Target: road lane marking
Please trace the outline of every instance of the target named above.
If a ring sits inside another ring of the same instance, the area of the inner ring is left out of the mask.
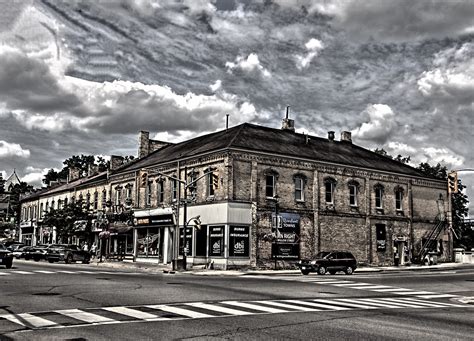
[[[35,273],[39,273],[50,274],[54,274],[57,273],[53,271],[41,270],[34,270]]]
[[[358,287],[354,287],[354,289],[370,289],[370,291],[374,291],[371,289],[377,289],[392,288],[392,287],[384,285],[370,285],[372,286]]]
[[[343,287],[354,287],[369,286],[373,286],[373,284],[367,283],[358,283],[352,282],[352,283],[334,284],[334,286]]]
[[[54,312],[85,322],[90,323],[98,323],[111,322],[115,321],[115,320],[102,316],[77,309],[70,309],[66,310],[58,310]]]
[[[458,297],[458,295],[446,294],[430,294],[426,295],[417,295],[417,297],[422,298],[449,298]]]
[[[6,273],[0,272],[0,276],[6,276],[10,274],[8,273]]]
[[[74,271],[62,270],[57,270],[58,273],[74,274],[76,274],[78,273]]]
[[[411,289],[401,288],[391,287],[393,288],[381,289],[377,289],[371,291],[382,292],[413,292],[413,290]]]
[[[198,302],[195,302],[191,303],[187,303],[185,304],[193,307],[202,308],[209,310],[215,311],[231,315],[252,315],[253,313],[248,312],[225,307]]]
[[[428,308],[425,306],[421,306],[416,304],[416,302],[409,302],[391,301],[384,301],[392,305],[401,307],[418,308]],[[380,302],[380,300],[372,299],[363,299],[363,301],[378,303]]]
[[[202,318],[215,317],[215,315],[211,315],[198,312],[178,307],[173,306],[161,305],[147,305],[146,307],[172,313],[192,318]]]
[[[49,327],[57,325],[57,323],[51,321],[28,313],[23,313],[17,315],[20,319],[25,321],[29,324],[35,328],[40,328]]]
[[[285,313],[289,311],[287,310],[280,309],[269,307],[261,306],[254,304],[246,302],[232,301],[223,301],[225,302],[221,302],[221,303],[249,309],[268,313]]]
[[[416,304],[417,307],[422,306],[430,307],[434,307],[438,308],[443,306],[441,306],[433,302],[429,302],[412,301],[408,301],[403,298],[381,298],[381,300],[392,302],[400,303],[409,303]]]
[[[116,313],[139,319],[148,320],[153,319],[151,320],[156,320],[157,318],[161,318],[157,315],[152,314],[145,312],[143,312],[138,310],[125,307],[106,307],[101,309],[109,311]]]
[[[400,292],[396,294],[405,295],[423,295],[434,294],[433,292],[421,291],[413,291],[409,292]]]
[[[35,273],[27,271],[23,271],[15,270],[17,271],[13,271],[10,273],[19,274],[26,275],[33,274]]]

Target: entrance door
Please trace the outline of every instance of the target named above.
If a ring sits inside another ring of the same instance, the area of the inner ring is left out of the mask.
[[[398,257],[398,264],[400,265],[404,265],[409,262],[409,256],[407,250],[408,250],[406,241],[395,241],[394,244],[394,256],[396,260]]]

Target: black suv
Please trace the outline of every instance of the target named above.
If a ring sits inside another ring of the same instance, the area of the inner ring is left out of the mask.
[[[69,244],[53,244],[48,247],[46,252],[45,257],[50,263],[56,262],[63,261],[68,264],[73,262],[80,261],[86,264],[90,262],[90,253],[86,251],[81,250],[77,245]]]
[[[7,249],[5,245],[4,244],[0,244],[0,265],[5,265],[6,268],[9,269],[12,267],[13,261],[13,255],[11,251]]]
[[[318,253],[314,259],[304,259],[300,260],[297,264],[301,271],[302,275],[307,275],[311,272],[316,272],[320,275],[323,275],[327,272],[334,274],[338,271],[343,271],[349,275],[353,273],[357,267],[357,262],[354,256],[350,252],[344,251],[327,251]]]

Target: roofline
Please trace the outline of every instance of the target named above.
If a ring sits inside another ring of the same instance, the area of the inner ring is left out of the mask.
[[[288,158],[294,160],[300,160],[308,162],[316,162],[329,165],[336,166],[349,167],[353,169],[359,169],[367,171],[374,171],[385,174],[402,176],[425,180],[428,180],[440,183],[445,183],[445,181],[443,180],[429,177],[419,176],[403,173],[386,171],[373,168],[360,167],[339,163],[324,161],[301,157],[296,157],[284,154],[279,154],[260,151],[249,149],[233,147],[226,147],[191,156],[177,159],[163,163],[158,163],[152,166],[145,168],[151,168],[159,166],[163,166],[196,158],[215,153],[229,151],[248,152],[252,152],[252,153],[270,156],[276,156]],[[120,174],[125,174],[135,172],[140,169],[136,169],[126,172]],[[365,149],[364,148],[356,145],[359,148]],[[115,173],[114,175],[119,175],[119,173]],[[111,179],[113,176],[111,174]],[[375,153],[370,151],[368,152]]]

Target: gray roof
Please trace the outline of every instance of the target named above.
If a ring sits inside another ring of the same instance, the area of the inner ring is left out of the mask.
[[[269,153],[284,156],[356,167],[396,173],[420,177],[427,177],[417,169],[348,142],[331,140],[314,136],[310,136],[286,130],[271,128],[245,123],[229,129],[205,135],[183,142],[167,146],[152,153],[145,157],[120,168],[116,173],[130,171],[166,163],[214,151],[240,149],[260,153]],[[309,142],[305,143],[308,136]]]

